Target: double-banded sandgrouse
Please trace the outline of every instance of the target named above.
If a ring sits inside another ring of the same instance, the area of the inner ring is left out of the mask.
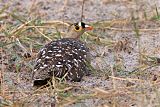
[[[34,82],[33,86],[39,85],[43,85],[47,83],[47,81],[51,79],[53,75],[54,76],[60,78],[64,77],[66,80],[78,82],[81,80],[83,76],[88,74],[88,68],[87,63],[90,63],[90,56],[89,49],[86,47],[84,43],[79,40],[80,37],[85,31],[92,30],[92,27],[82,22],[77,22],[79,23],[75,23],[70,26],[70,29],[65,38],[59,39],[55,41],[52,41],[43,47],[39,52],[37,56],[36,63],[36,64],[34,68],[33,78]]]

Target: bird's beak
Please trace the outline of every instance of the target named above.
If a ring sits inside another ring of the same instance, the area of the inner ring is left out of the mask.
[[[85,25],[85,29],[86,31],[91,30],[93,30],[93,27],[88,25]]]

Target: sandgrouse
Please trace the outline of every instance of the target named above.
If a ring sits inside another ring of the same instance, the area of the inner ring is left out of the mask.
[[[84,43],[79,40],[80,37],[85,31],[92,30],[92,27],[82,22],[78,22],[71,25],[69,31],[65,37],[66,38],[59,39],[55,41],[52,41],[43,47],[39,52],[37,56],[36,62],[33,73],[33,78],[34,82],[33,85],[35,86],[39,85],[43,85],[47,84],[47,81],[52,80],[50,79],[54,76],[60,78],[64,78],[67,80],[77,82],[81,81],[81,80],[83,76],[88,74],[88,68],[87,63],[90,63],[90,55],[89,50],[85,45]]]

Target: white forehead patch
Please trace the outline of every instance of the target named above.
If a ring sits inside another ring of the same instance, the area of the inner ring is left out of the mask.
[[[85,25],[85,28],[89,27],[89,25]]]
[[[82,23],[80,22],[79,21],[78,26],[82,26]]]

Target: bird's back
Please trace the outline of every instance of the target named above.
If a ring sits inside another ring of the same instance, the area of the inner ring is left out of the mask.
[[[90,61],[89,49],[80,41],[75,39],[68,38],[64,38],[56,41],[53,41],[48,44],[43,48],[42,48],[38,54],[35,67],[34,68],[34,75],[33,77],[34,81],[43,80],[45,80],[51,78],[53,75],[60,78],[64,77],[68,80],[73,81],[80,81],[83,76],[84,75],[88,73],[87,69],[87,63],[91,62]]]

